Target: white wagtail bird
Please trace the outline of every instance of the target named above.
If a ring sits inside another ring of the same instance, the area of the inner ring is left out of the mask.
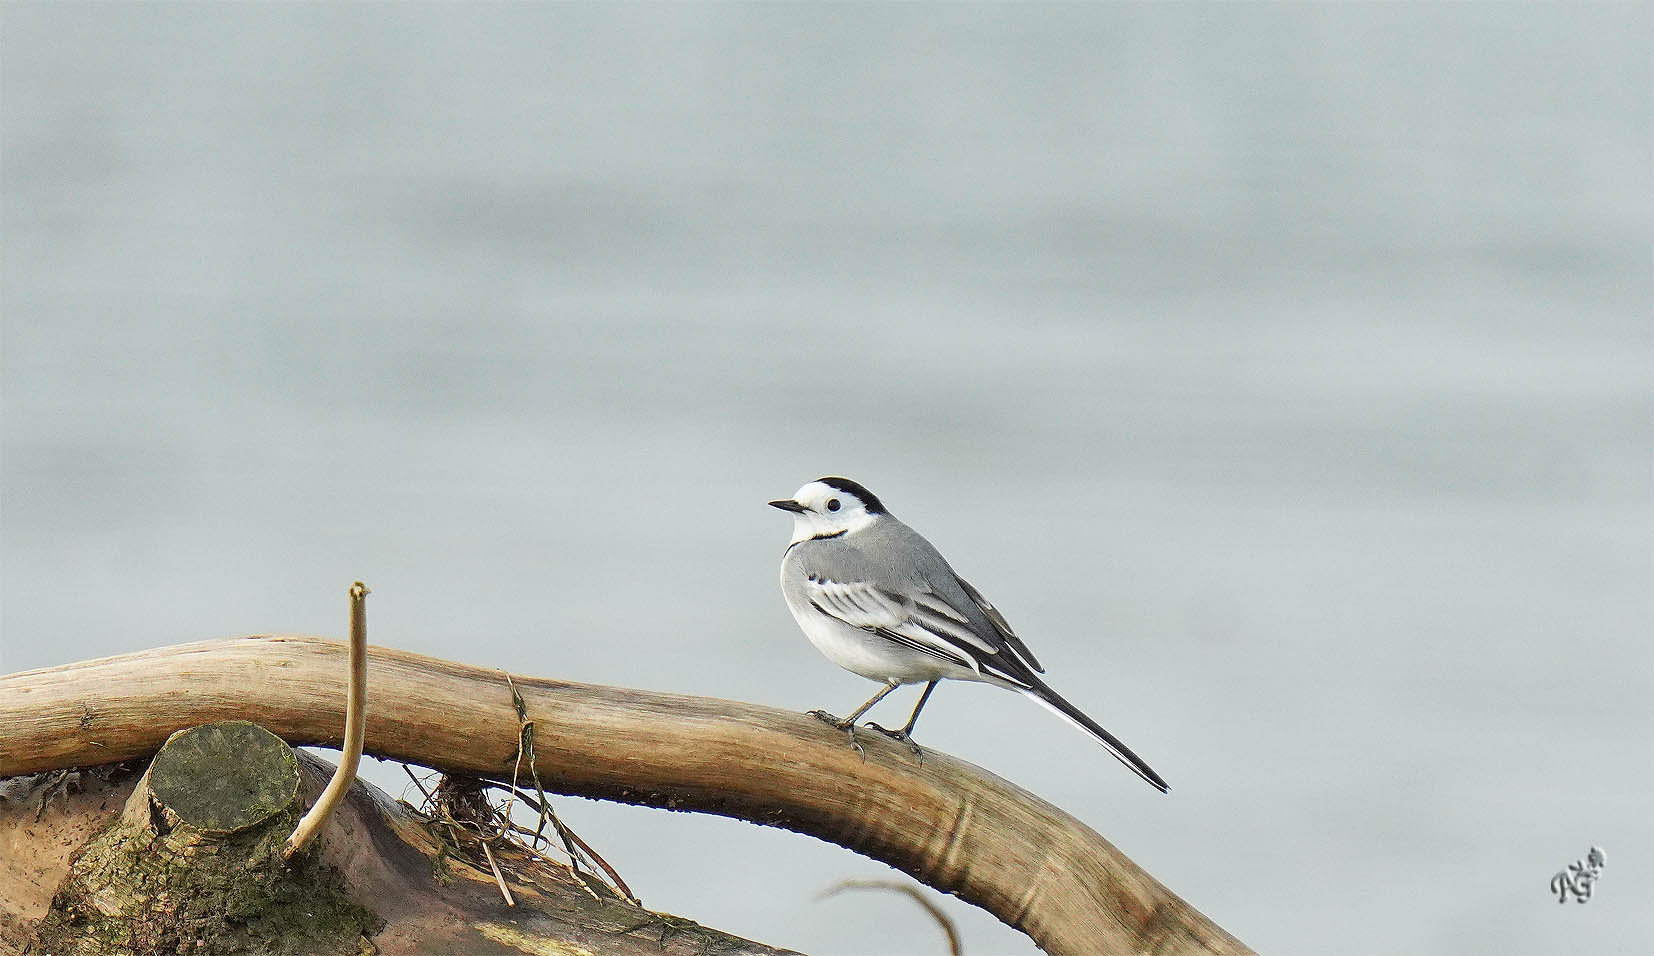
[[[805,484],[792,498],[767,502],[794,515],[794,534],[781,564],[780,581],[789,609],[812,644],[831,661],[845,669],[886,686],[842,721],[822,710],[810,713],[848,733],[855,748],[855,721],[901,684],[927,684],[908,722],[895,732],[873,724],[867,725],[918,750],[910,737],[918,715],[941,679],[978,681],[1020,692],[1096,738],[1121,762],[1163,793],[1170,789],[1163,779],[1120,740],[1050,688],[1039,677],[1045,670],[993,605],[959,575],[926,539],[889,513],[875,495],[856,482],[840,477],[825,477]]]

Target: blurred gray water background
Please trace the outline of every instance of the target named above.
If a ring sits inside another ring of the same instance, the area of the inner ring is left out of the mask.
[[[943,687],[920,726],[922,742],[964,756],[1072,810],[1221,924],[1266,954],[1648,953],[1654,940],[1651,715],[1650,15],[1647,6],[928,6],[36,5],[0,7],[3,174],[3,666],[9,671],[254,630],[342,634],[347,584],[369,581],[373,641],[485,666],[804,708],[850,706],[871,689],[816,657],[785,612],[774,578],[789,522],[761,504],[824,472],[862,479],[995,600],[1050,667],[1053,682],[1147,757],[1175,787],[1162,798],[1041,709],[985,687]],[[815,840],[727,821],[561,800],[562,811],[652,906],[811,953],[941,953],[940,935],[908,900],[860,893],[812,901],[837,879],[897,874]],[[1595,842],[1609,854],[1594,900],[1558,907],[1545,884]],[[972,954],[1033,952],[1023,937],[947,899]],[[383,765],[373,779],[399,793],[401,771]]]

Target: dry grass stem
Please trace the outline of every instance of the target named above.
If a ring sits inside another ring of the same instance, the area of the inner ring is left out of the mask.
[[[483,851],[497,884],[508,907],[515,907],[516,903],[511,893],[489,846],[489,841],[485,839],[481,841]]]

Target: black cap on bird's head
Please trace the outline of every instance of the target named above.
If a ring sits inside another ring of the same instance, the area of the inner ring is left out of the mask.
[[[805,484],[792,498],[769,501],[770,506],[800,515],[818,515],[824,518],[834,518],[841,514],[863,516],[862,520],[887,513],[879,498],[858,482],[840,476],[827,476]]]
[[[886,513],[882,503],[876,495],[859,483],[847,478],[835,476],[827,476],[817,479],[818,483],[846,494],[852,495],[859,499],[867,513],[872,514]]]

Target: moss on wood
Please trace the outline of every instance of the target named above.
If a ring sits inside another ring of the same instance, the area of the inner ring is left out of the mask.
[[[350,954],[374,952],[369,939],[382,925],[372,913],[352,901],[342,880],[307,853],[284,864],[280,850],[300,815],[297,763],[287,745],[256,725],[237,721],[192,728],[170,737],[116,821],[95,837],[73,862],[38,933],[47,952],[85,954],[143,953]]]

